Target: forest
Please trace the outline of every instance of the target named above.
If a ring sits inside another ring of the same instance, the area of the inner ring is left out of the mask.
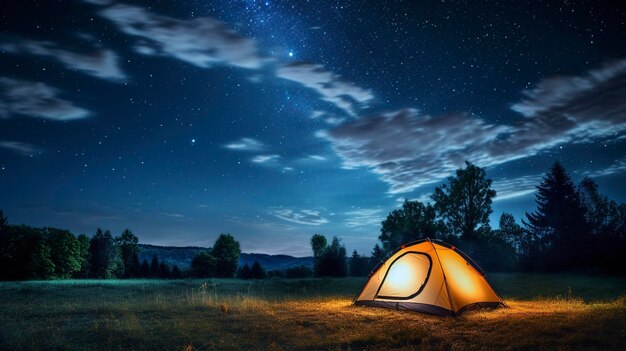
[[[329,241],[323,234],[314,234],[309,241],[315,262],[313,267],[300,266],[282,270],[267,271],[257,262],[239,267],[240,244],[231,234],[220,234],[210,249],[195,256],[190,267],[172,265],[154,256],[151,261],[139,259],[139,239],[128,229],[115,237],[107,230],[98,229],[93,236],[75,235],[67,230],[47,227],[40,228],[11,224],[0,210],[0,280],[36,280],[82,278],[103,279],[119,278],[123,279],[144,278],[176,279],[187,277],[204,277],[254,279],[277,277],[285,278],[366,276],[377,263],[402,244],[426,238],[442,240],[459,248],[471,257],[485,270],[491,272],[578,272],[602,274],[625,274],[626,270],[619,262],[620,254],[626,251],[626,204],[619,204],[603,195],[592,178],[584,178],[577,186],[560,163],[555,162],[537,186],[535,210],[527,213],[519,224],[509,212],[500,215],[498,228],[492,229],[489,223],[493,200],[497,195],[484,169],[467,162],[447,182],[436,188],[431,196],[432,203],[406,200],[400,208],[392,210],[381,224],[379,240],[369,255],[362,255],[355,251],[348,257],[345,247],[337,235]]]

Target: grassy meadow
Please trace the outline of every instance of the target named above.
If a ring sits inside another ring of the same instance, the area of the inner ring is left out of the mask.
[[[184,280],[172,281],[148,280],[5,282],[0,284],[0,349],[21,350],[39,349],[188,350],[417,350],[421,349],[454,350],[508,349],[517,350],[626,350],[626,279],[568,275],[508,274],[491,274],[489,278],[511,308],[468,313],[456,318],[435,317],[416,313],[351,306],[351,299],[363,282],[361,278],[242,281],[238,280]]]

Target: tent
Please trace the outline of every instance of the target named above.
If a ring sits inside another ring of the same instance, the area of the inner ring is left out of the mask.
[[[506,305],[487,280],[484,273],[469,257],[453,246],[442,242],[426,239],[407,244],[397,249],[375,267],[368,277],[366,283],[353,301],[354,305],[391,308],[401,310],[409,310],[444,316],[457,316],[465,311],[481,307],[497,307]]]

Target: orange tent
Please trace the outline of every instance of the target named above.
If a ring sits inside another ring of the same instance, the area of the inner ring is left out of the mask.
[[[370,274],[364,286],[353,302],[356,306],[368,306],[417,311],[435,315],[456,316],[468,310],[480,307],[493,307],[506,306],[502,300],[486,279],[483,271],[468,257],[455,247],[442,242],[426,239],[407,244],[397,249],[375,268]]]

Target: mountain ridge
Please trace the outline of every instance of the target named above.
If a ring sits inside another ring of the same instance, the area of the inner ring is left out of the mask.
[[[164,261],[171,265],[177,264],[182,270],[190,267],[192,259],[197,253],[208,250],[209,248],[194,246],[163,246],[148,244],[139,244],[140,251],[139,256],[140,261],[147,260],[149,263],[155,254],[160,261]],[[313,257],[296,257],[284,254],[273,255],[260,253],[242,253],[239,260],[240,267],[246,264],[251,265],[257,260],[266,270],[280,270],[302,265],[309,267],[313,267]]]

